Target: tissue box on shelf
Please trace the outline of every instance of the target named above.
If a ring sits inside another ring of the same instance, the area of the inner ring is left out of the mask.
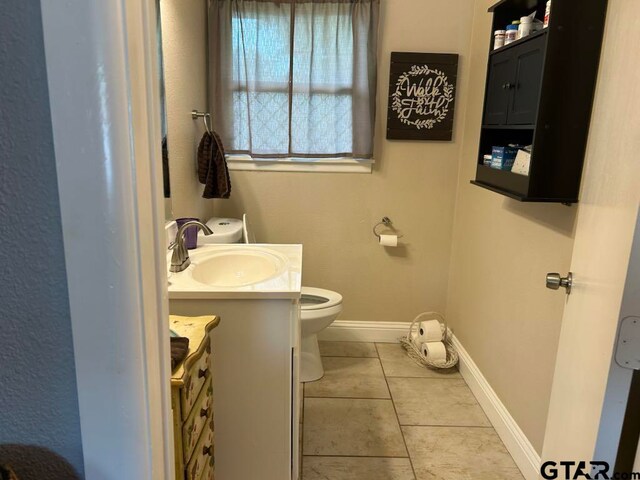
[[[511,170],[511,168],[514,163],[518,148],[513,146],[492,146],[492,158],[491,167],[494,168],[504,170]]]
[[[529,172],[530,162],[531,153],[523,149],[519,149],[512,167],[511,170],[514,173],[526,176],[528,176]]]

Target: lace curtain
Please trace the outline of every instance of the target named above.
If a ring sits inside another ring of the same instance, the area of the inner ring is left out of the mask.
[[[376,61],[379,0],[209,0],[209,65],[210,107],[213,114],[215,128],[222,137],[227,153],[247,154],[257,159],[300,158],[351,158],[366,159],[372,157],[376,86]]]

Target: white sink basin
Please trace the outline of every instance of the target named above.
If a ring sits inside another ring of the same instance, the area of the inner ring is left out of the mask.
[[[193,267],[192,272],[192,278],[197,282],[214,287],[237,287],[250,285],[263,282],[282,273],[286,266],[287,261],[285,257],[276,252],[265,249],[243,249],[236,248],[229,250],[207,252],[200,256],[196,254],[192,256]]]
[[[218,299],[299,298],[301,287],[301,275],[302,245],[254,244],[211,244],[201,246],[189,252],[191,263],[183,272],[168,272],[169,296],[170,300],[187,299]],[[166,259],[168,271],[171,261],[172,251],[168,251]]]

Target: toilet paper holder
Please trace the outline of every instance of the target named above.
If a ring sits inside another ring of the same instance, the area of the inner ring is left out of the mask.
[[[378,238],[379,241],[380,237],[380,234],[378,233],[376,229],[381,225],[382,225],[387,228],[389,228],[395,230],[395,228],[393,227],[391,219],[389,217],[385,216],[384,218],[373,227],[373,231],[374,235]],[[398,238],[402,238],[404,236],[402,235],[398,235]]]

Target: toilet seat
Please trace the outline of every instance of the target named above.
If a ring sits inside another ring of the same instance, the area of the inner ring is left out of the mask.
[[[329,290],[311,287],[305,287],[303,286],[301,290],[301,300],[300,298],[301,309],[304,311],[318,310],[327,309],[341,304],[343,299],[339,293]]]

